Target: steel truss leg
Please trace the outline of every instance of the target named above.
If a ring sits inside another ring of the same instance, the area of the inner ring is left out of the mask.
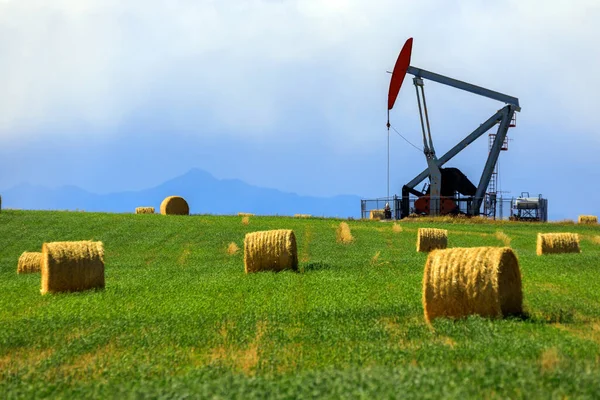
[[[491,177],[499,156],[500,152],[508,131],[510,122],[515,111],[514,106],[510,105],[502,109],[503,113],[502,118],[491,150],[487,160],[478,186],[476,192],[473,205],[473,215],[479,215],[485,192],[489,184]]]

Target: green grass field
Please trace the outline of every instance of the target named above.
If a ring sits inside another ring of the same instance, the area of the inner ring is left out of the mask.
[[[355,240],[350,244],[336,243],[335,233],[340,220],[251,217],[248,225],[241,224],[241,217],[205,216],[174,217],[73,212],[1,211],[0,216],[0,398],[8,398],[290,398],[599,398],[600,390],[600,227],[552,224],[462,224],[402,222],[403,232],[394,232],[390,223],[349,221]],[[436,320],[431,328],[424,321],[421,300],[422,274],[427,255],[415,252],[416,231],[421,226],[449,229],[449,247],[502,246],[507,239],[519,258],[523,279],[525,319],[490,320],[474,317],[458,321]],[[16,275],[17,260],[22,251],[40,251],[43,241],[100,240],[105,244],[106,290],[40,296],[40,274]],[[243,274],[243,239],[246,232],[281,228],[294,229],[298,242],[300,272]],[[537,257],[535,253],[537,231],[580,233],[582,253]],[[231,256],[226,250],[232,241],[241,249]]]

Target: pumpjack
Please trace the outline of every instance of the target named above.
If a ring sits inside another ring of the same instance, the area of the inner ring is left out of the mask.
[[[413,39],[409,38],[405,43],[398,57],[392,74],[388,96],[388,141],[390,124],[389,116],[407,73],[413,75],[413,83],[415,87],[423,138],[423,150],[428,167],[402,187],[402,195],[400,203],[400,219],[410,214],[410,195],[416,196],[414,211],[419,214],[427,214],[433,216],[456,213],[464,213],[468,215],[479,215],[480,211],[490,180],[494,172],[500,152],[504,147],[509,127],[514,126],[516,112],[521,112],[518,98],[481,87],[419,68],[410,65]],[[502,102],[506,105],[496,112],[477,128],[442,156],[437,157],[432,138],[424,87],[425,79]],[[495,126],[498,125],[485,165],[477,186],[472,183],[464,173],[456,168],[444,168],[444,165],[473,142]],[[414,188],[429,177],[429,186],[421,191]],[[462,211],[457,203],[459,200],[467,204],[466,211]],[[459,195],[465,196],[459,199]]]

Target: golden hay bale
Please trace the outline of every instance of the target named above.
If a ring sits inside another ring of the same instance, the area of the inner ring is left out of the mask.
[[[580,253],[579,238],[579,234],[567,233],[538,233],[536,251],[537,255],[564,253]]]
[[[581,224],[591,224],[593,225],[598,224],[598,218],[597,216],[585,215],[580,215],[578,218],[578,223]]]
[[[238,216],[247,217],[253,216],[256,214],[243,212],[238,212]]]
[[[35,273],[40,272],[40,269],[42,253],[40,252],[23,252],[18,261],[17,274]]]
[[[41,294],[69,291],[81,291],[94,288],[104,288],[105,284],[104,271],[104,251],[102,242],[82,241],[75,241],[71,242],[62,242],[44,243],[42,247],[41,268]]]
[[[385,214],[383,209],[373,209],[375,210],[370,210],[369,217],[369,219],[374,220],[386,219],[385,218]]]
[[[294,217],[297,218],[309,218],[313,216],[309,214],[308,214],[294,214]]]
[[[337,229],[336,233],[337,241],[343,243],[349,243],[353,241],[353,237],[349,226],[346,222],[341,222]]]
[[[423,303],[425,318],[428,322],[437,317],[448,317],[459,318],[474,314],[486,317],[497,317],[522,314],[522,291],[521,276],[518,260],[514,252],[509,247],[475,247],[473,248],[457,248],[433,251],[428,256],[425,268],[423,282]]]
[[[436,249],[445,249],[447,246],[448,231],[443,229],[429,228],[419,228],[418,231],[416,249],[417,247],[417,252],[429,252]]]
[[[161,204],[160,209],[160,213],[163,215],[189,215],[189,207],[187,202],[182,197],[176,196],[170,196],[165,198]]]
[[[280,229],[280,230],[261,231],[246,234],[244,242],[244,264],[246,273],[250,273],[262,271],[280,271],[286,269],[298,270],[298,258],[296,240],[293,230]]]
[[[137,207],[135,210],[135,214],[154,214],[155,212],[155,208],[153,207]]]
[[[227,252],[227,253],[231,255],[236,254],[239,249],[239,248],[236,243],[232,242],[228,245]]]

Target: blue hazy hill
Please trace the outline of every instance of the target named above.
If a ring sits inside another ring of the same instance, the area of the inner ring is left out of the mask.
[[[253,186],[236,179],[221,180],[202,170],[192,169],[183,175],[167,181],[157,187],[134,192],[123,192],[107,194],[95,194],[73,186],[66,186],[53,189],[27,184],[19,185],[2,192],[2,208],[9,208],[39,210],[79,210],[103,212],[133,212],[138,206],[154,206],[158,212],[162,200],[167,196],[176,195],[184,197],[190,205],[190,212],[194,214],[235,214],[239,212],[247,212],[262,215],[292,215],[298,213],[332,217],[360,217],[360,197],[351,195],[343,195],[332,197],[320,197],[302,196],[277,190]]]

